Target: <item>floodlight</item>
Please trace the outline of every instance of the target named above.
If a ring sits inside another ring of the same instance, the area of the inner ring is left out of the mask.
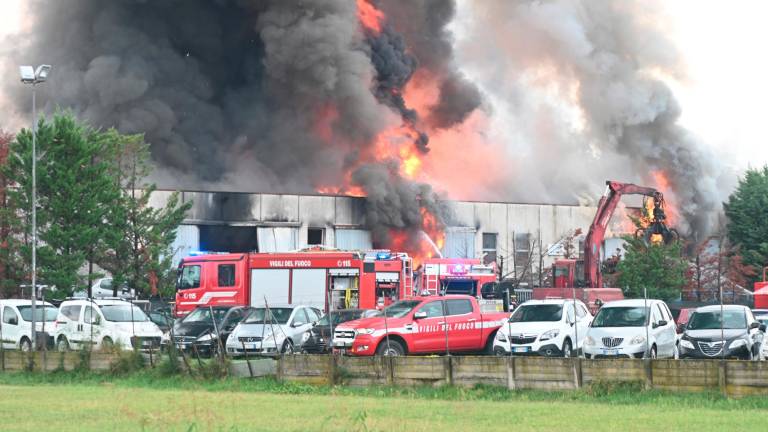
[[[39,66],[38,67],[35,72],[35,79],[37,83],[40,83],[45,81],[50,73],[52,66],[44,64]]]
[[[21,81],[24,83],[30,83],[30,84],[35,82],[35,69],[31,66],[20,66],[19,68]]]

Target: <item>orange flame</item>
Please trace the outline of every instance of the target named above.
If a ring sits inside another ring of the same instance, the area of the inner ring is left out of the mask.
[[[382,29],[382,23],[384,19],[384,13],[379,10],[366,0],[356,0],[359,21],[365,29],[378,35]]]
[[[651,172],[651,174],[655,188],[664,194],[665,204],[664,208],[666,217],[666,224],[669,226],[675,226],[679,219],[679,208],[670,180],[664,172],[659,170]]]

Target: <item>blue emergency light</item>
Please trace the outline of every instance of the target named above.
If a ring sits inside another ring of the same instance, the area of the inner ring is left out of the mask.
[[[391,259],[391,253],[389,252],[378,252],[376,255],[376,259],[379,260],[386,260]]]

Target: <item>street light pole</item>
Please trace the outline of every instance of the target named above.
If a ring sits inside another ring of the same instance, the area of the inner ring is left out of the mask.
[[[31,286],[31,333],[30,337],[31,341],[31,350],[35,351],[37,346],[36,329],[36,316],[37,266],[36,259],[37,247],[36,188],[36,136],[37,132],[36,109],[36,85],[45,82],[51,71],[52,67],[49,65],[41,65],[34,69],[30,66],[20,66],[21,83],[32,85],[32,192],[31,202],[32,210],[32,229]]]

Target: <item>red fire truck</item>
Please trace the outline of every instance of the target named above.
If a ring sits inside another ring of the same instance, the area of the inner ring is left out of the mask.
[[[480,297],[482,285],[489,282],[496,282],[497,278],[495,265],[483,265],[480,259],[460,258],[433,258],[425,260],[417,273],[416,292],[422,295],[455,294],[462,294]]]
[[[352,251],[309,251],[289,253],[273,253],[203,254],[184,258],[180,264],[176,296],[176,316],[182,316],[199,306],[222,305],[302,304],[314,306],[326,310],[336,310],[348,308],[372,308],[385,306],[399,299],[412,298],[413,292],[412,259],[406,254],[379,250],[366,252]]]

